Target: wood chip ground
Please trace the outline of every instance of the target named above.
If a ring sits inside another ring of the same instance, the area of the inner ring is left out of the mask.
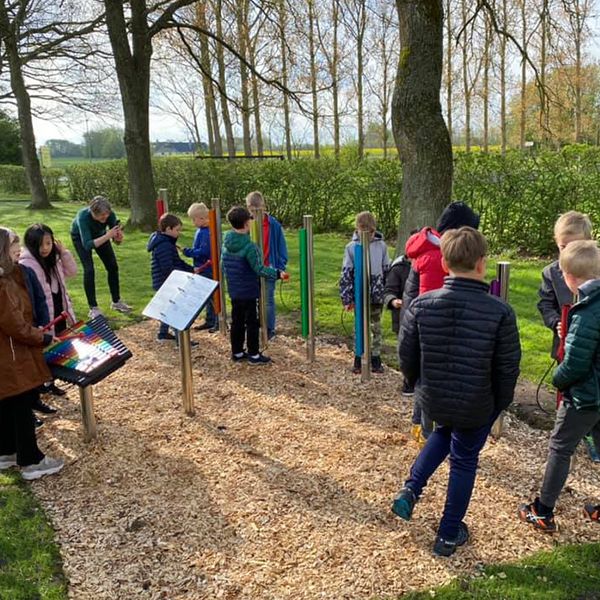
[[[409,436],[412,402],[399,397],[400,375],[389,369],[365,385],[348,371],[353,357],[346,348],[318,344],[316,364],[308,366],[301,338],[277,337],[269,349],[274,364],[262,368],[229,362],[229,344],[221,335],[193,332],[200,345],[193,350],[196,416],[183,415],[178,351],[171,345],[155,344],[156,324],[146,322],[118,332],[135,355],[126,366],[95,387],[95,406],[100,437],[91,444],[83,443],[77,389],[55,402],[61,412],[48,420],[39,435],[44,450],[67,459],[63,473],[31,484],[55,526],[73,599],[343,599],[394,598],[405,591],[438,585],[458,575],[476,573],[482,564],[510,561],[557,544],[600,540],[600,525],[581,518],[583,502],[600,498],[600,470],[580,451],[556,516],[562,532],[552,538],[532,531],[516,519],[516,507],[539,490],[547,450],[548,432],[537,431],[508,415],[506,436],[485,447],[467,520],[472,536],[471,542],[449,559],[433,558],[431,549],[446,490],[447,466],[442,467],[429,484],[410,524],[393,517],[389,506],[419,449]]]

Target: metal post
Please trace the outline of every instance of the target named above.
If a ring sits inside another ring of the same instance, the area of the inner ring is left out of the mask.
[[[224,285],[224,279],[222,271],[221,259],[222,253],[222,222],[220,204],[220,198],[212,198],[211,203],[216,215],[216,231],[218,255],[219,264],[217,266],[219,277],[219,287],[217,291],[220,298],[221,312],[219,316],[219,328],[221,333],[226,336],[227,334],[227,322],[226,301]]]
[[[360,240],[362,248],[363,268],[362,294],[363,318],[363,342],[364,350],[361,363],[361,381],[365,382],[370,380],[371,372],[371,348],[370,325],[370,232],[366,231],[360,231]]]
[[[182,331],[178,331],[178,337],[181,365],[183,404],[184,412],[190,416],[194,415],[193,385],[192,374],[191,347],[190,331],[187,329]]]
[[[160,188],[159,191],[159,195],[157,205],[158,219],[164,214],[168,212],[168,197],[166,188]]]
[[[261,349],[265,349],[268,344],[267,317],[267,281],[262,277],[260,277],[260,293],[259,304],[260,326],[260,335]],[[254,238],[260,250],[260,259],[264,264],[264,252],[263,229],[264,209],[253,209],[254,221]]]
[[[510,270],[510,262],[497,262],[497,271],[496,278],[498,282],[499,290],[499,296],[506,302],[508,302],[509,292]],[[499,438],[502,435],[504,427],[504,411],[498,417],[492,426],[491,433],[495,438]]]
[[[315,356],[315,323],[314,288],[314,242],[312,225],[313,215],[303,215],[303,226],[306,231],[306,265],[307,307],[306,307],[308,318],[307,353],[307,358],[310,362],[314,362]]]
[[[84,441],[88,442],[97,437],[97,428],[94,414],[93,397],[93,386],[87,386],[85,387],[80,387],[79,390],[81,406],[82,421],[84,430]]]

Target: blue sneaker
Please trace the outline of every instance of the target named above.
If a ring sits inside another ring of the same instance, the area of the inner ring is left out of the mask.
[[[232,362],[240,362],[248,359],[248,355],[245,351],[240,353],[232,353],[231,358]]]
[[[391,509],[394,514],[407,521],[411,520],[412,513],[417,500],[416,496],[410,488],[404,487],[399,493],[397,497],[395,498]]]
[[[467,526],[463,521],[459,525],[459,529],[456,538],[450,540],[445,539],[438,535],[436,538],[433,549],[433,555],[444,557],[449,557],[456,551],[457,547],[464,545],[469,540],[469,534]]]
[[[588,454],[593,463],[600,463],[600,454],[594,443],[593,437],[590,435],[586,435],[583,439],[585,445],[587,449]]]
[[[267,364],[271,362],[271,360],[269,357],[259,353],[258,355],[252,356],[249,355],[247,361],[248,359],[249,364],[254,366],[259,365],[263,365]]]

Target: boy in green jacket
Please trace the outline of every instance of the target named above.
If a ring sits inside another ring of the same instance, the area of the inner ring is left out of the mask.
[[[519,506],[519,516],[522,521],[532,524],[536,529],[553,534],[557,529],[554,517],[554,507],[568,476],[571,457],[580,441],[590,430],[596,447],[600,446],[600,249],[595,240],[572,241],[561,253],[559,263],[566,283],[573,294],[578,294],[578,301],[570,310],[564,360],[554,372],[553,385],[564,393],[564,400],[557,413],[555,425],[549,444],[549,453],[540,496],[533,502]],[[598,514],[594,506],[586,505],[585,511],[593,520]]]

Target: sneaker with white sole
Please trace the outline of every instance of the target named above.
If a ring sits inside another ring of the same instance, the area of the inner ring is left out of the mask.
[[[64,461],[46,456],[38,463],[21,468],[21,475],[24,480],[33,480],[38,479],[45,475],[50,475],[59,472],[64,466]]]
[[[121,300],[120,300],[116,302],[111,302],[111,309],[122,313],[129,313],[132,311],[132,307],[127,304]]]
[[[95,307],[91,307],[88,316],[90,319],[94,319],[98,317],[103,315],[102,311],[97,306]]]
[[[0,455],[0,470],[4,470],[12,467],[17,466],[17,458],[15,453],[10,455]]]

